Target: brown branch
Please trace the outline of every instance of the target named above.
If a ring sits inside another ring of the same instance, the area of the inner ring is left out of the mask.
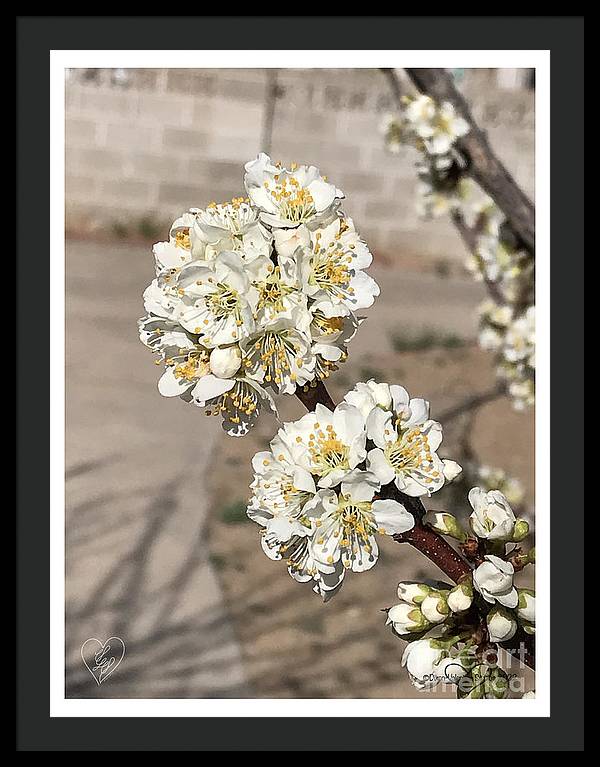
[[[458,417],[497,399],[505,394],[505,388],[501,384],[492,389],[478,394],[472,395],[456,405],[450,407],[436,416],[436,420],[446,423]]]
[[[452,581],[457,582],[465,576],[471,573],[471,567],[449,543],[440,535],[433,530],[418,523],[412,529],[404,533],[393,535],[394,540],[399,543],[409,543],[420,551],[439,567]]]
[[[313,411],[317,403],[323,404],[331,410],[335,410],[335,404],[322,381],[319,380],[314,387],[308,386],[301,390],[296,390],[296,395],[304,405],[308,411]]]
[[[384,489],[385,493],[401,502],[415,517],[416,521],[415,525],[410,531],[392,536],[395,541],[401,543],[408,543],[420,551],[454,582],[458,582],[462,578],[472,572],[471,566],[443,537],[433,530],[422,525],[421,521],[425,510],[421,498],[412,498],[398,491],[394,484]],[[320,403],[333,411],[335,404],[322,381],[318,381],[315,386],[308,386],[305,390],[297,391],[297,396],[309,412],[314,410],[317,403]],[[530,635],[524,635],[523,641],[526,649],[524,653],[520,653],[519,648],[504,648],[512,655],[523,660],[531,668],[535,668],[535,660],[533,640]]]
[[[490,196],[504,213],[512,229],[519,237],[523,245],[533,257],[535,246],[535,212],[534,205],[494,153],[485,134],[476,123],[466,101],[457,89],[451,74],[444,69],[434,69],[424,68],[418,69],[406,68],[406,72],[418,89],[438,102],[448,101],[469,124],[471,130],[455,144],[466,162],[466,171]],[[385,70],[389,80],[396,75],[392,70]],[[399,86],[394,91],[395,99],[399,90]]]
[[[478,241],[479,233],[476,227],[469,227],[464,219],[463,214],[458,210],[454,210],[451,215],[453,222],[467,248],[481,261],[481,257],[478,254]],[[504,295],[498,283],[486,276],[485,270],[482,270],[483,274],[483,279],[490,295],[497,304],[504,305],[507,303]]]
[[[402,101],[403,95],[399,80],[394,69],[388,68],[381,68],[381,71],[387,79],[395,101],[398,108],[402,109]]]

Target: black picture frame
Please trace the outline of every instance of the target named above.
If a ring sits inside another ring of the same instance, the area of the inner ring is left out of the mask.
[[[17,618],[17,750],[32,751],[330,751],[583,750],[583,685],[585,666],[579,622],[583,623],[583,447],[583,308],[583,17],[501,16],[493,17],[439,16],[203,17],[144,16],[16,16],[17,89],[17,343]],[[223,49],[271,48],[399,50],[403,43],[411,49],[542,49],[551,51],[552,187],[551,213],[552,325],[552,509],[537,509],[537,515],[552,513],[552,600],[551,716],[547,718],[441,719],[339,718],[329,720],[283,718],[276,721],[252,718],[162,718],[158,721],[135,718],[49,718],[48,640],[49,634],[49,371],[48,325],[39,319],[49,312],[49,51],[55,49]]]

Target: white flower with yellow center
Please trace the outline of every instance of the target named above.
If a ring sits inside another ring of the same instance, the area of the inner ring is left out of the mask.
[[[200,210],[196,208],[192,208],[174,221],[170,229],[168,243],[159,243],[153,248],[158,267],[159,263],[165,268],[177,268],[192,260],[199,260],[205,258],[205,244],[197,235],[195,231],[196,217]],[[161,249],[161,245],[168,246]]]
[[[333,185],[328,183],[316,167],[294,164],[288,169],[272,163],[270,158],[262,152],[256,159],[246,164],[245,186],[252,203],[260,209],[260,218],[266,224],[275,228],[287,228],[296,227],[302,224],[313,224],[326,220],[334,214],[343,193]]]
[[[230,394],[238,384],[235,378],[241,363],[241,354],[238,345],[224,349],[207,349],[184,335],[182,343],[179,347],[173,345],[173,341],[180,341],[182,334],[169,330],[159,333],[154,345],[161,352],[165,363],[165,370],[158,383],[159,392],[166,397],[178,397],[202,407],[212,403],[216,405],[217,401],[228,401]],[[215,410],[215,414],[226,411],[224,407]],[[247,415],[251,415],[257,407],[255,405]]]
[[[516,518],[505,496],[498,490],[485,491],[479,487],[474,487],[469,491],[468,499],[474,511],[470,516],[470,526],[477,537],[488,540],[510,540],[514,533]]]
[[[285,559],[289,574],[299,582],[315,581],[315,590],[325,599],[329,598],[340,584],[344,573],[342,566],[324,566],[314,560],[311,548],[311,522],[304,514],[304,507],[317,494],[313,477],[306,470],[288,461],[285,455],[276,456],[270,450],[256,453],[253,459],[254,479],[251,485],[252,493],[247,512],[249,517],[263,527],[261,543],[264,552],[273,560]]]
[[[256,423],[260,415],[262,409],[265,405],[276,415],[276,408],[272,397],[265,389],[256,382],[242,376],[240,371],[232,381],[233,385],[221,394],[216,396],[210,396],[211,392],[207,388],[205,400],[199,399],[195,402],[198,406],[207,408],[205,412],[207,415],[222,416],[222,428],[231,436],[245,436]],[[217,381],[212,381],[211,385],[218,386]]]
[[[157,275],[167,270],[177,270],[192,260],[191,252],[189,246],[185,247],[178,244],[176,240],[160,242],[153,245],[153,251]]]
[[[307,307],[307,296],[301,291],[297,273],[297,267],[293,261],[284,261],[283,269],[280,265],[276,265],[267,257],[258,257],[249,265],[248,270],[257,295],[254,312],[256,321],[260,327],[264,327],[281,317],[289,319],[294,318],[297,327],[306,333],[309,327],[311,319]]]
[[[193,260],[204,258],[204,246],[202,242],[193,237],[192,232],[197,214],[195,210],[187,212],[174,221],[170,229],[168,241],[159,242],[153,245],[153,252],[155,260],[155,266],[157,274],[161,274],[166,270],[178,271],[181,267]]]
[[[372,255],[355,230],[351,219],[336,218],[332,223],[311,233],[311,248],[301,250],[297,255],[305,292],[315,300],[328,300],[337,305],[342,305],[348,310],[354,310],[370,307],[380,291],[376,282],[362,270],[367,268],[372,262]]]
[[[272,237],[259,220],[257,210],[250,205],[248,198],[238,197],[227,203],[211,203],[204,209],[197,212],[192,232],[195,239],[205,245],[204,259],[213,260],[218,253],[227,250],[240,252],[246,261],[251,261],[261,255],[268,256],[270,249]]]
[[[346,403],[340,403],[333,412],[321,404],[317,404],[314,412],[308,413],[297,421],[284,424],[271,444],[274,455],[283,455],[289,462],[300,466],[318,478],[317,485],[323,488],[334,487],[366,458],[366,437],[364,420],[357,409]]]
[[[430,96],[421,95],[411,100],[405,109],[404,115],[410,127],[417,136],[423,140],[428,153],[435,155],[448,154],[457,139],[469,133],[469,125],[456,111],[453,105],[449,102],[442,102],[439,106]]]
[[[393,535],[405,532],[414,526],[414,518],[399,502],[390,499],[374,501],[374,496],[381,487],[376,475],[355,469],[342,480],[340,493],[330,489],[320,490],[312,501],[305,506],[305,514],[313,520],[314,532],[312,542],[312,553],[317,562],[331,566],[339,562],[346,568],[358,572],[368,570],[376,564],[378,556],[378,547],[375,534]]]
[[[378,389],[378,396],[382,398],[385,404],[379,404],[371,410],[366,420],[368,436],[376,446],[367,456],[367,468],[375,473],[384,486],[393,481],[400,492],[414,497],[429,495],[442,487],[445,481],[456,477],[461,468],[454,461],[444,462],[436,452],[442,440],[442,426],[429,418],[429,403],[420,398],[410,399],[407,391],[401,386],[389,386],[391,405],[388,405],[384,389]]]
[[[252,493],[248,508],[248,516],[266,527],[269,520],[281,515],[295,519],[301,519],[304,506],[317,492],[313,477],[307,470],[289,460],[290,456],[277,450],[278,446],[276,443],[271,451],[263,451],[256,454],[253,459],[254,479],[251,485]],[[277,456],[272,450],[277,451]]]
[[[166,367],[164,372],[158,383],[159,392],[166,397],[182,397],[188,401],[204,402],[215,397],[219,396],[233,387],[236,382],[230,379],[220,379],[211,374],[210,359],[210,351],[199,346],[190,352],[182,348],[178,353],[167,357],[165,361]]]
[[[166,272],[153,280],[143,293],[144,310],[150,315],[166,318],[172,318],[176,309],[180,302],[176,291],[172,286],[171,272]]]
[[[315,357],[311,350],[310,335],[301,329],[304,313],[301,309],[292,311],[291,318],[281,317],[274,322],[263,327],[260,332],[253,335],[242,342],[245,369],[247,377],[273,389],[281,394],[293,394],[298,386],[302,386],[314,378]]]
[[[171,356],[178,351],[181,355],[187,351],[194,351],[197,347],[197,337],[184,330],[176,321],[163,317],[149,315],[138,320],[139,337],[143,344],[156,353],[160,354],[163,360],[166,356]]]
[[[177,314],[177,318],[181,325],[191,332],[200,335],[204,346],[211,347],[237,342],[249,336],[255,329],[252,305],[253,293],[247,267],[239,254],[226,251],[218,255],[212,264],[193,262],[184,267],[178,275],[175,289],[181,300]]]
[[[354,336],[361,321],[352,312],[339,314],[340,308],[327,301],[317,301],[310,306],[311,320],[310,331],[313,341],[312,350],[316,358],[315,371],[315,378],[322,380],[327,379],[333,371],[338,369],[339,364],[345,362],[348,356],[347,345]]]

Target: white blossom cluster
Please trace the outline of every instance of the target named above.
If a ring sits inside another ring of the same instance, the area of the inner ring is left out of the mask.
[[[440,459],[437,452],[442,440],[442,426],[429,417],[429,403],[419,398],[410,398],[404,387],[371,381],[355,385],[333,412],[321,404],[297,421],[284,424],[270,444],[270,449],[256,454],[253,459],[254,477],[247,514],[262,527],[261,540],[263,551],[272,559],[286,561],[290,575],[299,582],[313,582],[315,591],[326,600],[341,586],[346,571],[362,572],[374,567],[378,558],[377,535],[394,535],[406,532],[414,526],[415,518],[397,498],[429,496],[459,474],[461,469],[454,461]]]
[[[457,584],[401,582],[398,587],[400,603],[387,610],[387,622],[396,634],[409,642],[402,660],[414,685],[419,689],[432,689],[441,682],[457,685],[459,697],[505,697],[508,691],[507,676],[497,665],[497,645],[512,639],[520,628],[525,633],[535,633],[535,592],[526,588],[515,588],[514,581],[515,566],[506,544],[522,542],[527,536],[530,529],[525,521],[516,518],[506,497],[498,490],[486,491],[476,486],[469,493],[469,501],[473,510],[469,521],[472,534],[470,541],[476,567]],[[451,536],[466,544],[469,536],[452,515],[439,512],[427,512],[422,522],[442,534]],[[518,559],[520,568],[533,561],[533,552]]]
[[[498,362],[497,375],[505,382],[516,409],[521,410],[533,404],[535,391],[535,321],[533,261],[525,251],[518,246],[508,229],[505,217],[490,198],[486,198],[471,211],[472,219],[469,224],[478,232],[476,249],[469,257],[466,266],[476,279],[484,281],[493,288],[492,295],[479,306],[480,346],[496,354]]]
[[[533,263],[529,256],[519,245],[518,241],[511,232],[504,214],[489,197],[481,192],[475,194],[475,184],[471,182],[473,191],[469,205],[465,205],[461,211],[467,224],[477,233],[476,246],[464,265],[476,280],[495,284],[508,304],[533,302]]]
[[[468,123],[458,115],[452,104],[445,102],[439,105],[427,95],[404,98],[404,107],[400,114],[386,117],[382,127],[388,149],[396,154],[404,143],[418,150],[420,159],[417,164],[418,186],[417,211],[427,219],[457,213],[470,229],[476,233],[476,244],[466,263],[466,267],[476,280],[485,282],[493,288],[492,296],[480,308],[480,346],[497,354],[497,374],[504,383],[516,409],[521,410],[535,403],[535,349],[534,269],[533,261],[509,230],[505,216],[492,200],[464,173],[464,163],[455,148],[456,141],[469,132]]]
[[[233,436],[244,435],[255,422],[264,403],[274,410],[273,394],[293,394],[298,387],[313,386],[348,356],[346,347],[361,322],[356,312],[372,305],[380,287],[364,271],[373,261],[370,251],[340,207],[344,194],[324,177],[316,167],[292,164],[288,170],[262,153],[246,165],[244,182],[247,195],[222,204],[211,203],[204,209],[192,209],[173,222],[168,240],[153,247],[157,275],[144,293],[145,316],[139,323],[141,341],[157,354],[156,364],[165,367],[157,388],[163,396],[180,398],[204,409],[207,414],[222,415],[224,429]]]
[[[389,115],[384,118],[382,129],[388,149],[397,154],[403,144],[410,145],[419,151],[420,159],[416,166],[419,180],[417,210],[425,218],[436,218],[447,214],[462,205],[470,190],[469,181],[461,176],[461,158],[453,149],[457,140],[469,132],[468,123],[456,113],[454,106],[447,101],[439,105],[428,95],[404,98],[404,107],[399,115]]]
[[[532,405],[535,400],[535,305],[530,305],[522,312],[516,315],[514,307],[503,305],[499,306],[490,300],[485,302],[480,308],[479,316],[480,332],[480,346],[497,354],[497,373],[499,378],[505,381],[515,409],[522,410]]]

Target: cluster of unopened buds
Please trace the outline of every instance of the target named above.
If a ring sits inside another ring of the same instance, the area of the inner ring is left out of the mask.
[[[440,458],[437,452],[442,440],[442,426],[429,417],[429,403],[419,398],[410,398],[404,387],[371,381],[356,385],[333,411],[320,404],[300,420],[284,424],[270,444],[270,450],[258,453],[253,458],[254,478],[247,515],[262,527],[261,541],[263,550],[272,559],[286,561],[290,575],[299,582],[312,582],[316,593],[328,600],[342,584],[346,571],[362,572],[374,567],[378,558],[377,535],[401,535],[414,527],[415,518],[407,506],[411,499],[429,496],[458,475],[462,469],[454,461]]]
[[[479,309],[481,347],[497,354],[497,372],[516,408],[520,410],[533,404],[535,392],[535,348],[534,267],[533,260],[511,230],[502,211],[465,173],[465,164],[455,145],[457,141],[468,133],[469,125],[448,101],[438,104],[428,96],[404,97],[404,107],[400,114],[387,116],[382,124],[388,149],[396,154],[404,143],[418,150],[417,174],[419,179],[417,209],[426,219],[457,213],[475,235],[475,246],[466,263],[466,267],[476,280],[483,281],[493,288],[491,296]]]
[[[402,661],[407,668],[411,680],[418,689],[431,690],[441,683],[455,686],[459,697],[472,698],[504,698],[510,693],[509,676],[498,664],[499,649],[519,635],[533,634],[535,630],[535,592],[527,588],[516,588],[513,575],[535,561],[534,548],[524,553],[519,545],[529,534],[529,525],[525,520],[516,518],[505,496],[498,490],[486,491],[477,486],[469,492],[468,498],[472,508],[468,533],[453,515],[443,512],[426,512],[422,522],[438,533],[460,541],[462,552],[474,569],[456,584],[401,582],[398,587],[399,604],[387,609],[387,622],[398,636],[409,642]]]
[[[156,277],[144,293],[145,316],[139,323],[141,341],[157,355],[156,364],[165,368],[158,385],[161,395],[178,398],[203,408],[207,414],[222,415],[224,430],[236,437],[248,432],[265,403],[275,412],[274,394],[294,394],[298,387],[305,389],[328,377],[347,356],[347,347],[361,320],[355,312],[371,306],[380,289],[365,271],[373,257],[348,218],[339,208],[344,195],[314,167],[292,165],[288,170],[264,154],[246,164],[244,182],[247,195],[222,204],[211,203],[204,209],[192,209],[173,222],[168,241],[154,245]]]

